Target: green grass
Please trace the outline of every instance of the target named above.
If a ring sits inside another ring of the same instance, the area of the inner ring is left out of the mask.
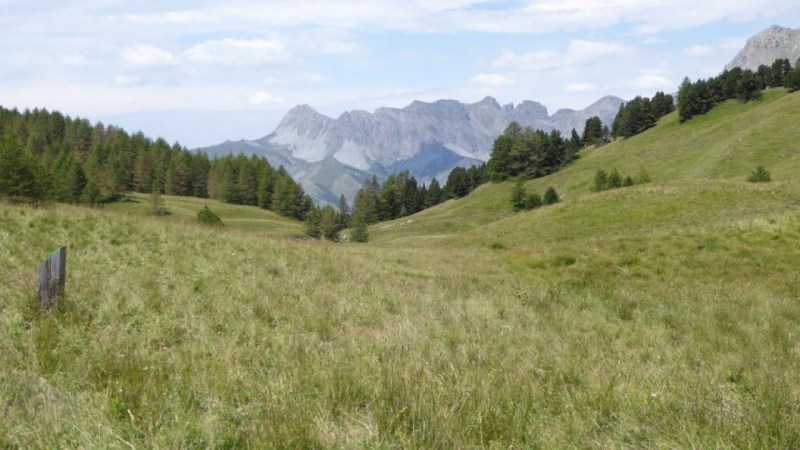
[[[529,181],[525,184],[527,191],[541,194],[552,185],[565,201],[590,194],[596,171],[617,168],[623,177],[628,174],[634,177],[644,168],[655,183],[681,181],[691,182],[713,180],[744,181],[757,166],[765,166],[775,181],[796,180],[800,169],[800,127],[794,125],[800,121],[800,94],[788,94],[784,89],[767,90],[762,101],[743,104],[737,101],[730,101],[701,116],[680,125],[676,112],[659,121],[658,126],[632,138],[615,141],[605,146],[584,150],[577,161],[551,176]],[[411,238],[423,241],[478,228],[513,214],[509,202],[512,183],[489,183],[477,188],[476,193],[461,199],[449,201],[414,216],[374,227],[370,230],[374,238],[382,242],[397,241],[403,246]]]
[[[795,448],[800,446],[800,193],[794,157],[774,156],[784,145],[754,146],[744,163],[724,156],[732,129],[773,126],[799,100],[774,90],[759,104],[728,103],[712,113],[732,124],[717,130],[719,142],[703,134],[717,122],[676,125],[671,117],[641,136],[592,150],[560,174],[527,183],[541,192],[552,183],[564,196],[562,203],[523,213],[510,212],[510,183],[482,185],[475,193],[405,219],[371,226],[372,242],[362,245],[292,240],[302,226],[259,209],[165,196],[171,216],[148,217],[146,196],[99,210],[57,204],[42,208],[0,205],[0,447],[149,448]],[[68,247],[67,296],[61,309],[38,311],[33,293],[36,266],[60,244]],[[635,173],[645,161],[654,183],[592,194],[587,189],[597,167]],[[224,220],[222,230],[198,225],[194,215],[205,203]],[[757,164],[766,166],[776,181],[755,185],[744,180]],[[787,126],[772,141],[793,140],[795,129]]]
[[[167,213],[163,219],[188,224],[198,224],[197,214],[206,205],[221,218],[225,227],[241,230],[257,231],[276,238],[299,236],[303,235],[303,228],[301,224],[294,220],[283,217],[271,211],[252,206],[233,205],[210,199],[162,195]],[[151,208],[148,194],[130,193],[120,201],[106,205],[105,209],[116,211],[138,216],[145,216],[149,215]]]

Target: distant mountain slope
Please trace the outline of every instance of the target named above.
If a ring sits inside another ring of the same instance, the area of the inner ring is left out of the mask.
[[[725,68],[729,70],[735,67],[746,69],[756,70],[761,65],[771,65],[776,59],[787,58],[790,62],[794,66],[800,56],[800,29],[787,28],[775,25],[749,38],[745,46]]]
[[[488,160],[493,141],[512,121],[546,131],[558,130],[567,137],[572,129],[582,132],[586,119],[596,115],[609,127],[623,100],[609,95],[580,111],[561,109],[550,117],[544,105],[527,100],[515,106],[511,104],[502,106],[493,98],[487,97],[477,103],[467,104],[452,100],[441,100],[431,103],[416,101],[404,108],[381,108],[372,113],[357,110],[343,113],[337,120],[322,115],[306,104],[291,109],[273,132],[259,140],[230,142],[197,150],[214,155],[234,152],[253,153],[265,156],[275,165],[282,165],[319,201],[334,203],[341,193],[350,198],[365,180],[374,174],[382,177],[400,170],[407,170],[420,181],[427,182],[436,176],[441,182],[454,167],[467,166]]]

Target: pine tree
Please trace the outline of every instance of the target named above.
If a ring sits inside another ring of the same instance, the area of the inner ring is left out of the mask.
[[[346,228],[348,223],[350,219],[350,209],[347,203],[346,197],[342,194],[339,199],[339,206],[337,215],[337,219],[339,226],[339,230]]]
[[[794,92],[800,90],[800,60],[798,60],[796,66],[792,71],[788,73],[784,79],[784,85],[790,92]]]
[[[340,229],[336,212],[332,206],[328,205],[322,208],[320,216],[320,231],[322,236],[331,241],[338,241],[338,233]]]
[[[428,207],[436,205],[442,202],[444,197],[442,190],[439,183],[436,178],[432,179],[429,188],[428,186],[427,198],[426,196],[425,206]]]
[[[606,173],[603,169],[598,169],[595,175],[594,180],[594,186],[593,191],[598,192],[608,189],[608,178]]]
[[[0,143],[0,195],[15,200],[32,201],[36,202],[46,200],[49,192],[44,172],[35,159],[27,155],[8,138],[1,138]]]
[[[603,134],[603,124],[597,115],[586,120],[582,140],[586,146],[596,145],[602,142]]]
[[[543,199],[543,205],[549,205],[554,204],[559,202],[559,196],[555,190],[551,185],[545,192]]]
[[[198,221],[204,224],[214,226],[222,226],[223,222],[219,216],[209,209],[206,204],[202,210],[198,211],[197,216]]]
[[[310,237],[315,238],[319,238],[321,235],[321,225],[320,227],[321,214],[319,208],[313,207],[307,212],[304,222],[305,234]]]
[[[358,215],[354,215],[352,219],[352,230],[350,235],[350,239],[355,242],[362,243],[367,242],[369,238],[369,234],[366,222],[362,216]]]
[[[758,166],[754,172],[752,172],[748,178],[748,181],[756,183],[759,182],[767,182],[771,181],[771,176],[769,172],[762,166]]]
[[[736,85],[736,95],[739,100],[743,102],[746,102],[760,99],[762,95],[760,88],[757,83],[755,76],[751,70],[745,70]]]

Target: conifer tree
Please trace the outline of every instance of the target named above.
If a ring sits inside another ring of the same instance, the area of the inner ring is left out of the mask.
[[[606,173],[603,169],[598,169],[595,175],[594,180],[594,186],[593,191],[598,192],[608,189],[608,178]]]
[[[319,209],[313,206],[308,212],[304,220],[304,226],[305,234],[310,237],[315,238],[319,238],[321,235],[321,225],[320,227],[321,214]]]
[[[164,201],[159,187],[155,182],[151,191],[149,200],[150,202],[150,214],[158,216],[167,214],[167,210],[164,206]],[[99,192],[93,182],[90,181],[85,190],[85,195],[90,196],[90,200],[86,202],[91,204],[96,203],[92,198],[96,196],[95,191]]]
[[[219,216],[209,209],[206,204],[197,214],[198,221],[204,224],[214,226],[222,226],[223,222]]]
[[[336,212],[332,206],[327,205],[321,209],[319,222],[320,232],[322,236],[331,241],[338,241],[338,233],[340,229]]]
[[[607,188],[611,189],[618,188],[622,186],[622,178],[616,168],[613,168],[607,179]]]
[[[342,194],[339,199],[339,206],[337,214],[337,221],[339,225],[339,230],[346,228],[349,222],[350,218],[350,209],[347,203],[346,197]]]
[[[352,218],[352,230],[350,235],[350,239],[355,242],[362,243],[367,242],[369,238],[369,234],[366,221],[361,215],[355,214]]]
[[[559,196],[555,190],[551,185],[545,192],[543,199],[543,205],[549,205],[554,204],[559,202]]]

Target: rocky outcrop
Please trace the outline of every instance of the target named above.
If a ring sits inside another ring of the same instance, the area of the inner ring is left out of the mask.
[[[749,38],[745,46],[725,68],[729,70],[735,67],[739,67],[743,69],[757,70],[761,64],[771,66],[776,59],[787,58],[794,67],[800,55],[800,29],[787,28],[775,25]]]

